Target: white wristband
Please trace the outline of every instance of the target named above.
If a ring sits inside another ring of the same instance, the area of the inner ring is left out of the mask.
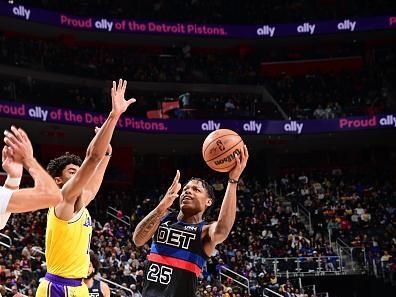
[[[21,177],[18,178],[14,178],[7,176],[7,178],[4,185],[6,186],[13,187],[19,187],[19,186],[21,182]]]

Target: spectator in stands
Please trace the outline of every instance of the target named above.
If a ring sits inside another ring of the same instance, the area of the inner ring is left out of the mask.
[[[304,273],[310,270],[316,272],[318,267],[316,260],[320,255],[323,260],[321,272],[337,271],[340,267],[339,259],[329,244],[326,220],[334,222],[345,242],[355,248],[365,246],[369,263],[375,258],[381,268],[381,258],[388,253],[389,278],[395,270],[396,237],[394,227],[385,229],[382,220],[391,227],[395,219],[395,211],[394,188],[391,183],[386,193],[379,190],[388,183],[378,178],[370,178],[375,190],[367,191],[372,185],[365,185],[354,175],[350,176],[345,173],[335,175],[330,172],[312,175],[307,171],[308,184],[301,183],[298,174],[283,177],[282,190],[286,197],[287,193],[295,192],[287,197],[298,200],[302,189],[308,186],[313,209],[318,209],[317,223],[313,223],[313,235],[309,231],[306,225],[299,222],[299,215],[283,206],[277,193],[269,183],[265,185],[261,180],[258,185],[252,179],[244,178],[245,188],[239,195],[244,195],[244,199],[239,199],[237,220],[226,244],[218,246],[214,256],[208,260],[208,273],[200,281],[199,294],[203,295],[207,285],[211,285],[212,296],[216,287],[220,288],[215,267],[219,263],[249,278],[256,289],[251,291],[251,296],[262,296],[262,289],[271,285],[269,269],[273,269],[273,262],[267,258],[265,265],[261,264],[262,258],[283,257],[278,266],[278,272],[286,268],[291,272],[296,270],[295,259],[287,258],[299,254]],[[144,262],[150,247],[135,248],[130,239],[133,227],[125,228],[126,238],[116,231],[125,224],[118,220],[107,219],[103,216],[99,216],[102,225],[108,224],[114,231],[112,236],[102,233],[100,228],[94,231],[91,245],[92,249],[100,251],[104,277],[110,278],[120,284],[126,283],[129,288],[133,283],[141,292]],[[19,269],[14,265],[20,257],[18,253],[29,243],[33,246],[43,246],[43,236],[40,230],[45,224],[46,212],[38,212],[33,214],[12,216],[12,227],[24,238],[22,242],[15,241],[15,248],[7,250],[0,248],[1,253],[12,278],[15,274],[14,271]],[[136,225],[142,215],[157,202],[157,194],[145,196],[135,198],[144,209],[132,224]],[[351,218],[360,208],[369,212],[372,217],[368,226],[353,222]],[[292,295],[300,294],[296,287],[284,281],[280,276],[276,275],[278,287]],[[347,220],[352,226],[351,230],[342,231],[341,225],[343,220]],[[34,265],[41,268],[42,260],[32,253],[38,259],[31,262],[32,270]],[[235,283],[227,283],[227,287],[232,287],[235,295],[244,293],[237,293],[238,288]],[[274,216],[278,219],[278,223],[272,227],[270,220]],[[111,265],[110,262],[117,263],[113,258],[119,260],[121,265]],[[26,285],[26,279],[19,277],[19,281]],[[38,272],[36,279],[42,276],[44,272]],[[6,285],[11,289],[11,278]],[[11,227],[7,226],[4,232],[9,232]],[[125,272],[130,269],[130,275],[126,277]],[[151,197],[148,202],[142,203],[147,197]],[[283,267],[284,259],[290,259]],[[353,193],[358,187],[359,195]],[[319,198],[323,191],[325,197]],[[381,201],[382,208],[376,201]],[[293,240],[295,248],[291,248]],[[264,237],[263,234],[273,234]],[[29,288],[37,287],[32,284]],[[22,283],[19,288],[24,289]],[[215,178],[212,183],[217,183]]]
[[[261,83],[263,78],[254,73],[251,81],[245,78],[253,72],[249,69],[258,67],[258,61],[268,58],[268,54],[255,56],[248,61],[232,54],[221,52],[213,55],[191,52],[191,56],[180,54],[170,60],[161,58],[156,47],[152,52],[142,52],[140,48],[130,48],[122,50],[118,47],[99,47],[83,48],[78,45],[71,47],[55,41],[22,38],[4,34],[0,40],[3,51],[2,62],[28,68],[39,63],[38,67],[50,73],[59,72],[80,76],[103,78],[111,71],[127,73],[132,80],[149,81],[223,83]],[[291,119],[319,118],[332,118],[346,115],[375,114],[392,109],[392,84],[388,82],[392,76],[389,70],[395,58],[394,51],[391,47],[383,52],[380,50],[371,54],[390,58],[384,59],[377,56],[367,63],[368,67],[357,73],[349,73],[325,74],[315,73],[300,77],[285,76],[268,81],[272,96]],[[48,88],[48,83],[38,81],[32,76],[16,82],[6,77],[1,88],[4,98],[23,100],[28,100],[35,103],[54,104],[53,97],[57,96],[56,104],[68,107],[75,106],[84,109],[103,110],[106,105],[105,92],[100,89],[79,86],[65,87],[63,81],[54,87]],[[264,118],[281,118],[275,107],[270,103],[271,108],[266,108],[261,96],[251,96],[240,94],[234,97],[232,101],[235,108],[231,109],[233,116],[246,116]],[[209,93],[210,98],[204,98],[203,94],[199,94],[199,102],[198,109],[205,111],[216,110],[216,115],[221,116],[228,98]],[[390,90],[383,92],[377,81],[378,77]],[[184,102],[189,96],[181,96],[182,107],[188,106],[190,102]],[[146,116],[147,106],[145,110],[141,110],[139,115]],[[152,97],[153,93],[149,89],[145,97]],[[283,60],[289,54],[279,54]],[[209,116],[209,113],[201,112],[196,114]],[[216,108],[211,108],[217,105],[221,106],[221,112]],[[118,57],[130,57],[135,55],[136,59]],[[308,51],[313,55],[315,50]],[[247,101],[251,104],[240,104]],[[118,65],[124,65],[121,70]],[[226,69],[227,75],[223,74]],[[342,107],[338,102],[342,102]],[[248,67],[243,66],[247,63]]]
[[[132,292],[132,297],[142,297],[141,293],[137,290],[137,288],[135,284],[133,284],[130,286],[130,290],[131,289],[133,293]]]
[[[277,278],[273,272],[271,272],[269,278],[269,283],[268,288],[276,292],[278,292],[279,288],[279,286]]]
[[[326,114],[325,110],[323,109],[321,104],[319,104],[317,108],[315,110],[313,114],[313,116],[317,119],[324,119]]]
[[[92,295],[97,294],[96,297],[100,294],[104,297],[110,297],[110,289],[107,283],[96,278],[99,273],[100,265],[99,258],[95,255],[93,251],[90,251],[90,262],[89,266],[88,275],[86,279],[84,279],[84,282],[87,286],[90,294]]]

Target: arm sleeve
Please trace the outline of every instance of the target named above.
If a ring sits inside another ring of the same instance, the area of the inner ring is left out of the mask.
[[[6,212],[8,204],[11,198],[13,191],[1,186],[0,187],[0,230],[3,229],[7,222],[9,217],[10,217],[10,213],[8,212],[9,213]]]
[[[11,214],[12,213],[7,212],[9,213],[1,214],[0,215],[0,230],[2,230],[5,226],[6,225],[9,218]]]

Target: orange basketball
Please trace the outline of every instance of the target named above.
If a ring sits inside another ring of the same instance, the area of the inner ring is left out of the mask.
[[[244,143],[240,136],[235,132],[231,130],[227,129],[220,129],[214,131],[207,136],[203,144],[202,148],[202,152],[203,158],[208,166],[212,169],[219,172],[229,172],[235,166],[236,162],[236,158],[241,154],[244,144]]]

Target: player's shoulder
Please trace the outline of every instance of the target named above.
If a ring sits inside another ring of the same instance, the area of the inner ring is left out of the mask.
[[[205,234],[209,229],[212,225],[216,223],[216,221],[206,222],[207,221],[203,222],[202,230],[202,234],[205,235]]]

